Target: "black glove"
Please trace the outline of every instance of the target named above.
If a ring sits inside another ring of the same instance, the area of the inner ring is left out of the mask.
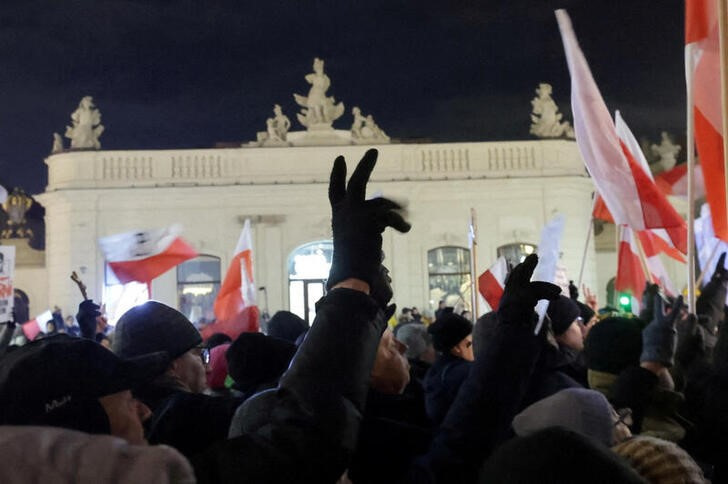
[[[725,284],[728,280],[728,269],[725,268],[725,264],[726,254],[727,253],[723,252],[720,257],[716,265],[716,268],[713,274],[712,279],[717,280]]]
[[[676,326],[678,338],[675,357],[676,361],[684,368],[688,368],[692,362],[706,354],[706,346],[704,332],[699,326],[697,317],[693,314],[689,314],[684,320],[679,320]]]
[[[80,329],[81,337],[89,339],[95,339],[97,324],[96,318],[101,315],[100,306],[94,303],[93,300],[87,299],[79,304],[79,309],[76,318]]]
[[[653,311],[655,305],[655,301],[660,300],[659,291],[659,285],[647,281],[642,294],[639,316],[645,323],[651,322],[654,316]]]
[[[579,292],[573,280],[571,280],[570,279],[568,288],[569,290],[569,296],[571,300],[577,301],[579,297]]]
[[[537,281],[531,282],[531,278],[538,261],[537,254],[531,254],[511,271],[506,281],[503,295],[499,304],[498,313],[498,320],[503,323],[510,324],[526,324],[531,325],[534,321],[534,307],[538,301],[543,299],[552,300],[557,299],[561,291],[559,286],[546,282]]]
[[[642,331],[642,352],[640,358],[640,362],[655,362],[669,368],[674,364],[674,359],[676,350],[677,340],[676,322],[680,315],[683,300],[682,296],[678,296],[672,306],[671,312],[665,316],[664,307],[664,303],[660,297],[655,298],[653,318],[649,325]]]
[[[407,232],[411,227],[396,210],[401,209],[400,205],[386,198],[365,199],[366,186],[377,159],[377,150],[371,149],[366,152],[346,185],[346,163],[342,155],[336,158],[330,177],[329,198],[332,209],[332,225],[334,252],[327,285],[328,289],[348,278],[357,278],[369,284],[371,295],[378,295],[377,300],[383,308],[391,297],[391,289],[385,289],[389,284],[387,272],[381,269],[382,253],[382,234],[385,228],[389,226],[401,232]]]

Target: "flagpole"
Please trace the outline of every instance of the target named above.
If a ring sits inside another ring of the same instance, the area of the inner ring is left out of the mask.
[[[578,280],[577,288],[581,288],[582,284],[583,275],[585,267],[586,259],[593,231],[594,217],[593,218],[594,209],[598,195],[594,191],[594,197],[590,214],[590,216],[587,228],[587,234],[583,252],[582,257]]]
[[[471,249],[470,253],[471,259],[471,305],[474,322],[479,318],[479,311],[478,298],[479,290],[477,276],[478,278],[477,263],[477,227],[476,210],[473,208],[470,209],[470,235]]]
[[[695,313],[696,292],[695,291],[695,242],[694,223],[695,219],[694,210],[695,199],[694,178],[695,156],[694,123],[694,117],[693,112],[694,108],[693,83],[694,70],[691,59],[686,58],[686,83],[687,113],[687,131],[686,135],[687,153],[687,189],[688,193],[687,234],[688,251],[687,256],[687,296],[688,312]]]

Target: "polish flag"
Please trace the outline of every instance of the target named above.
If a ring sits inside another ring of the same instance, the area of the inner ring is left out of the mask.
[[[623,224],[620,228],[620,238],[618,256],[618,263],[617,274],[615,282],[615,290],[622,292],[630,292],[635,299],[639,297],[644,289],[646,284],[646,277],[640,260],[639,251],[632,229]]]
[[[686,34],[685,57],[687,90],[692,93],[694,105],[687,107],[693,111],[694,120],[695,140],[703,171],[706,191],[706,198],[711,210],[715,236],[728,242],[728,213],[726,209],[726,171],[723,148],[722,91],[721,87],[719,34],[717,4],[716,0],[686,0]]]
[[[683,198],[687,197],[687,163],[677,165],[670,170],[659,174],[654,178],[657,185],[665,194]],[[695,197],[700,198],[705,197],[705,186],[701,165],[696,165],[694,169],[694,179]]]
[[[123,233],[105,237],[99,239],[99,244],[108,264],[120,282],[124,284],[134,281],[150,284],[153,279],[185,261],[197,257],[198,252],[180,237],[182,230],[181,225],[176,224],[165,228]]]
[[[664,288],[667,294],[673,296],[677,295],[675,287],[668,275],[666,270],[659,255],[666,247],[670,250],[674,251],[673,254],[680,257],[683,264],[685,260],[679,252],[673,248],[669,247],[668,243],[659,236],[648,230],[637,233],[639,240],[645,254],[647,267],[651,275],[652,282],[657,284]]]
[[[577,145],[587,168],[613,219],[620,225],[626,224],[636,230],[651,228],[665,228],[676,232],[670,236],[681,251],[687,251],[687,241],[680,236],[681,229],[685,227],[684,221],[657,187],[649,174],[649,170],[645,171],[636,150],[630,147],[629,139],[621,139],[577,42],[568,14],[563,10],[557,10],[556,15],[561,33],[571,78],[572,91],[571,97]]]
[[[259,332],[259,310],[256,304],[256,288],[253,278],[252,236],[249,219],[246,219],[237,244],[234,255],[214,304],[214,311],[217,321],[201,330],[202,337],[206,339],[213,334],[219,332],[224,333],[234,339],[244,332]]]
[[[32,341],[41,333],[45,334],[47,329],[46,326],[47,322],[54,319],[50,310],[46,310],[46,311],[21,325],[23,333],[28,340]]]
[[[478,281],[478,289],[480,293],[489,305],[493,311],[497,311],[504,289],[505,281],[508,271],[507,263],[505,258],[501,255],[489,269],[479,276]]]

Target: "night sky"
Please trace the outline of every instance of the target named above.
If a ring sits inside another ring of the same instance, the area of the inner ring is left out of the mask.
[[[680,141],[685,127],[683,2],[675,0],[566,0],[560,1],[384,0],[352,1],[275,0],[245,1],[2,0],[0,7],[0,184],[10,188],[21,185],[30,193],[43,192],[47,179],[44,157],[50,152],[53,132],[63,134],[82,95],[93,96],[107,130],[101,138],[102,149],[209,148],[219,142],[253,141],[278,102],[299,131],[292,94],[309,92],[305,79],[315,56],[322,57],[333,87],[327,92],[346,105],[346,113],[333,126],[347,130],[351,124],[350,108],[356,104],[393,138],[430,140],[438,142],[528,139],[530,104],[539,81],[554,84],[554,98],[570,120],[568,72],[553,10],[566,7],[592,71],[610,110],[619,109],[637,137],[659,142],[659,131],[668,130]]]

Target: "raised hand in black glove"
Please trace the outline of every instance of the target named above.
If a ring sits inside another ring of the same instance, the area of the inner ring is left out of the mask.
[[[712,277],[713,280],[718,280],[724,284],[728,282],[728,270],[725,266],[726,253],[724,251],[719,258],[718,262],[717,262],[715,270]]]
[[[347,166],[343,156],[336,157],[330,177],[329,198],[332,209],[332,224],[334,251],[327,285],[329,289],[345,279],[353,278],[362,280],[370,286],[371,293],[384,308],[391,297],[391,289],[385,289],[389,284],[387,271],[382,269],[382,233],[387,226],[406,233],[411,227],[396,210],[402,209],[400,205],[386,198],[365,199],[367,183],[375,165],[378,153],[376,149],[370,149],[365,154],[346,185]]]
[[[568,288],[569,292],[569,296],[571,300],[577,301],[579,297],[579,291],[573,280],[571,280],[570,279]]]
[[[96,304],[91,299],[87,299],[80,303],[78,312],[76,318],[80,329],[81,337],[89,339],[95,339],[97,324],[97,317],[101,315],[100,306]]]
[[[511,271],[506,281],[503,295],[499,304],[498,313],[498,319],[501,323],[512,324],[525,324],[530,325],[535,322],[534,306],[541,299],[553,300],[557,298],[561,292],[560,286],[546,282],[536,281],[530,282],[531,277],[538,261],[537,254],[531,254]]]
[[[639,318],[646,322],[652,321],[653,317],[653,312],[656,301],[661,299],[659,295],[659,285],[647,281],[642,294],[639,316]]]
[[[664,308],[665,304],[661,297],[656,297],[654,301],[653,319],[642,332],[642,352],[640,358],[640,362],[652,362],[657,363],[667,368],[673,366],[677,342],[677,332],[675,328],[677,320],[680,318],[683,300],[682,296],[678,296],[672,306],[669,314],[665,314]]]
[[[699,326],[697,316],[689,313],[685,319],[677,321],[676,327],[678,339],[675,356],[675,360],[684,368],[688,368],[696,359],[702,357],[706,352],[706,345],[704,332]]]

